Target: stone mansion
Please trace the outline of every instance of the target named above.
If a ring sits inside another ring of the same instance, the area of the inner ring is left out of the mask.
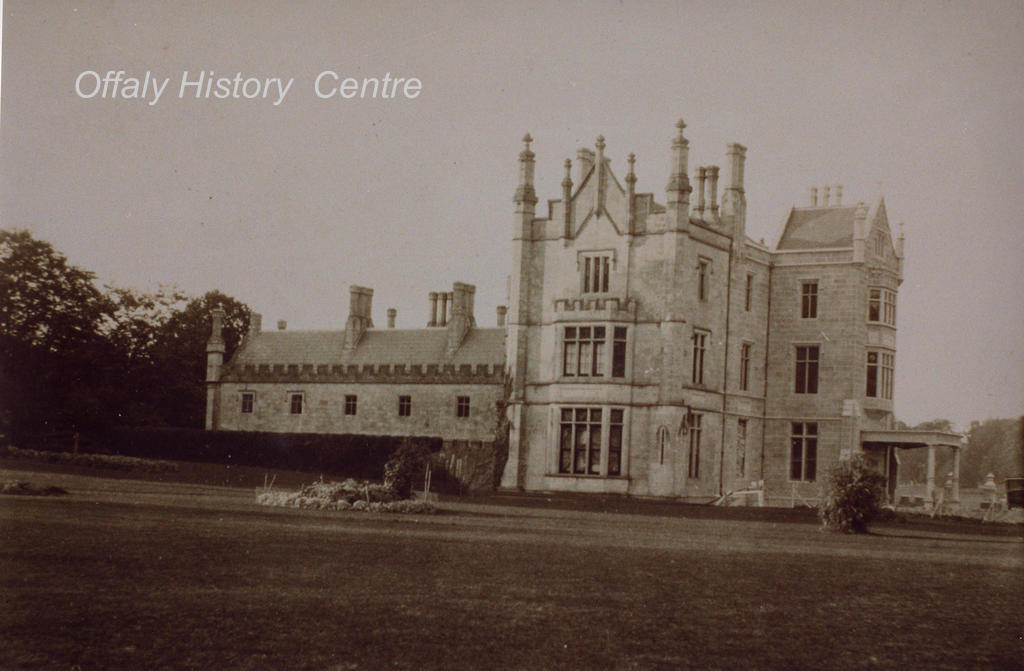
[[[884,201],[843,205],[841,186],[812,189],[808,205],[792,208],[772,247],[746,237],[745,146],[728,144],[721,184],[718,166],[688,168],[688,143],[681,120],[671,144],[671,174],[661,203],[653,193],[637,193],[632,153],[621,181],[611,169],[603,138],[566,161],[560,196],[538,213],[530,135],[525,136],[514,199],[512,268],[507,309],[499,306],[496,328],[476,326],[473,286],[456,282],[450,292],[430,292],[429,322],[424,329],[395,329],[391,309],[387,328],[373,328],[370,288],[354,287],[344,331],[263,331],[257,314],[237,353],[225,363],[217,313],[208,347],[207,429],[438,436],[458,458],[495,464],[502,488],[622,494],[708,501],[728,492],[758,488],[773,506],[816,500],[824,472],[842,457],[863,451],[896,487],[900,449],[944,447],[959,455],[959,435],[895,430],[892,410],[898,290],[902,279],[903,238],[892,234]]]

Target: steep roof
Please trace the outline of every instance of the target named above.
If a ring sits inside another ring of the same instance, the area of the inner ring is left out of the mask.
[[[351,358],[344,356],[345,331],[270,331],[247,337],[245,342],[232,359],[232,365],[259,364],[378,364],[385,365],[470,364],[474,365],[483,364],[501,365],[504,361],[504,328],[474,328],[469,331],[460,347],[451,358],[446,356],[447,328],[430,328],[426,329],[370,329],[365,332]]]
[[[819,207],[793,208],[777,244],[777,249],[784,250],[851,247],[853,243],[854,223],[857,205],[845,207]]]

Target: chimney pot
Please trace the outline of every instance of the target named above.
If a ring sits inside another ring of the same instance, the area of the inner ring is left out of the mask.
[[[824,207],[830,207],[830,186],[824,186],[823,189],[823,196],[822,194],[823,203],[822,203]]]
[[[395,328],[395,321],[397,314],[397,310],[394,308],[387,308],[387,328]]]
[[[810,187],[809,191],[810,193],[810,207],[817,207],[818,203],[818,191],[817,187]]]
[[[499,305],[496,309],[497,315],[497,327],[504,327],[506,321],[507,307],[503,305]]]
[[[836,185],[834,188],[834,203],[836,207],[842,206],[841,205],[842,192],[843,186],[841,185]]]
[[[278,320],[277,324],[277,328],[279,331],[283,331],[287,329],[287,324],[286,320]]]
[[[260,313],[253,312],[250,314],[249,331],[250,333],[256,335],[260,334],[262,329],[262,317]]]

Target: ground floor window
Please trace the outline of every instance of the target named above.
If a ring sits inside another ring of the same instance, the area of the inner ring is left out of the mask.
[[[747,432],[748,420],[740,418],[737,422],[737,431],[736,474],[739,479],[744,479],[746,476],[746,461],[747,439]]]
[[[578,475],[603,475],[616,476],[621,474],[623,453],[624,410],[620,408],[582,407],[564,407],[559,410],[558,473]]]
[[[791,467],[790,480],[813,482],[816,478],[816,454],[818,431],[818,426],[816,422],[793,422],[791,426]]]
[[[700,449],[702,426],[702,415],[698,413],[689,413],[687,420],[688,428],[689,445],[688,454],[688,477],[696,479],[700,478]]]
[[[241,413],[252,413],[254,408],[255,394],[254,392],[242,392],[241,397]]]
[[[353,416],[357,414],[357,395],[345,395],[344,414]]]
[[[398,411],[398,415],[402,417],[407,417],[411,415],[411,396],[405,395],[399,396]]]
[[[457,396],[456,409],[456,416],[460,418],[468,418],[470,415],[470,396]]]

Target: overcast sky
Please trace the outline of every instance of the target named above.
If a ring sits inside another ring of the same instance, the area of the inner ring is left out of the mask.
[[[959,422],[1020,414],[1024,408],[1024,215],[1024,3],[918,2],[453,3],[105,2],[8,1],[4,3],[0,140],[0,226],[29,229],[107,283],[149,290],[163,282],[195,294],[217,288],[253,306],[269,325],[286,318],[290,328],[343,328],[351,283],[374,287],[374,321],[383,327],[386,307],[398,308],[398,327],[423,327],[427,321],[427,293],[463,281],[477,285],[477,321],[492,326],[511,266],[512,202],[521,136],[533,134],[540,202],[560,197],[561,162],[603,133],[613,169],[622,177],[628,152],[637,154],[638,192],[651,191],[663,203],[675,120],[686,119],[691,165],[725,164],[725,144],[736,140],[747,146],[748,235],[771,241],[791,206],[805,204],[809,186],[843,183],[846,204],[885,196],[891,224],[905,222],[907,270],[900,294],[895,413],[910,424],[940,416]],[[313,81],[326,69],[344,77],[417,77],[423,87],[416,98],[319,99]],[[275,87],[267,99],[178,97],[183,74],[295,81],[278,106]],[[159,100],[79,96],[74,83],[82,72],[122,71],[129,77],[170,79]]]

